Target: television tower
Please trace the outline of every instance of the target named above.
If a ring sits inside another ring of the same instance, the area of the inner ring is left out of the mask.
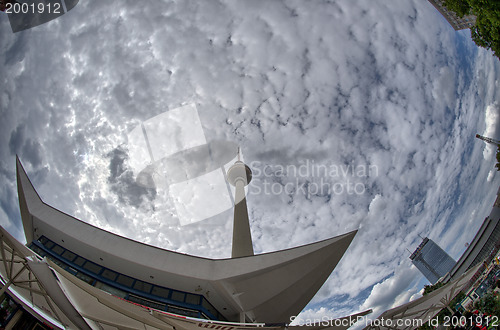
[[[240,150],[238,147],[238,160],[229,169],[227,173],[227,179],[230,184],[235,187],[233,234],[232,249],[232,258],[249,256],[253,256],[254,254],[247,207],[244,187],[248,185],[252,178],[252,174],[251,169],[240,160]]]

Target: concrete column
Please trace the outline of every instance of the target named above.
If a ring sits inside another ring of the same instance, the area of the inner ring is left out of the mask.
[[[10,330],[14,328],[14,327],[21,318],[23,314],[23,312],[20,308],[11,319],[8,324],[7,324],[5,328],[6,330]]]

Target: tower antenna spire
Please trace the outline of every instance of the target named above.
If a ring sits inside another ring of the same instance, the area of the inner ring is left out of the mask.
[[[477,138],[484,141],[484,142],[495,145],[498,148],[500,148],[500,141],[496,140],[492,138],[487,137],[476,134],[476,138]]]
[[[482,136],[478,134],[476,134],[476,138],[480,139],[489,144],[496,146],[497,150],[496,156],[497,162],[495,165],[495,166],[497,169],[497,171],[500,171],[500,161],[498,161],[500,158],[499,159],[500,153],[500,141],[494,139],[489,137]]]

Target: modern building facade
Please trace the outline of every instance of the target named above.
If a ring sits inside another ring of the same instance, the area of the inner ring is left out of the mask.
[[[429,281],[434,284],[442,277],[446,275],[451,270],[455,264],[455,260],[451,257],[433,241],[425,237],[416,250],[411,254],[410,258],[412,262]]]
[[[233,245],[233,257],[229,259],[212,259],[197,257],[149,246],[111,233],[74,218],[44,203],[39,197],[17,159],[17,173],[20,208],[27,243],[25,247],[2,228],[0,235],[0,272],[3,284],[0,294],[7,293],[37,318],[52,326],[70,329],[195,329],[201,327],[233,328],[238,324],[253,324],[262,327],[267,323],[284,324],[301,311],[323,284],[342,257],[355,235],[356,231],[322,241],[290,249],[255,255],[247,243]],[[252,177],[244,164],[236,164],[229,178],[239,193]],[[244,242],[249,233],[245,223],[246,211],[235,207],[235,222],[240,221],[238,237]],[[246,208],[245,197],[237,194],[235,203]],[[244,177],[242,186],[238,183],[240,175]]]
[[[449,23],[452,27],[456,30],[468,29],[475,25],[476,20],[476,16],[472,15],[467,15],[463,17],[459,17],[456,13],[450,10],[445,6],[445,2],[442,0],[428,0],[442,15]]]
[[[466,250],[445,278],[444,281],[449,281],[456,278],[468,270],[479,264],[489,260],[497,253],[500,247],[500,188],[499,188],[491,211],[488,217],[486,217],[478,231]]]

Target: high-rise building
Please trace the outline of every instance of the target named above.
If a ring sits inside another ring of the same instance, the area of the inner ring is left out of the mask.
[[[442,249],[433,241],[426,237],[412,254],[410,257],[411,261],[429,281],[434,284],[442,277],[444,276],[452,269],[456,262]]]
[[[488,217],[485,218],[481,226],[472,240],[468,245],[466,250],[446,277],[444,282],[447,282],[457,278],[476,265],[484,262],[489,263],[500,249],[500,188],[499,188],[491,211]]]
[[[454,12],[448,9],[445,5],[445,1],[441,0],[428,0],[443,16],[455,30],[459,30],[466,29],[470,28],[475,25],[476,19],[476,15],[465,15],[464,17],[460,17]]]

